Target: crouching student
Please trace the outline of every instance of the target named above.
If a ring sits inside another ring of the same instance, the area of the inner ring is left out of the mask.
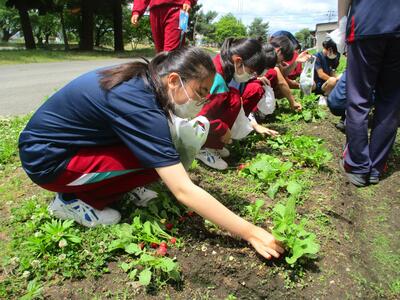
[[[305,52],[301,53],[301,45],[297,39],[288,31],[281,30],[274,33],[271,37],[275,38],[279,36],[287,36],[294,46],[294,50],[292,59],[281,63],[282,67],[285,68],[284,77],[290,89],[299,89],[300,87],[299,83],[295,80],[301,75],[302,69],[302,63],[299,63],[298,59],[300,54],[303,55],[309,54]]]
[[[336,68],[339,66],[340,58],[340,54],[338,53],[337,46],[333,40],[329,39],[323,42],[323,50],[315,55],[316,56],[314,78],[315,83],[316,87],[314,92],[321,95],[328,96],[332,90],[336,85],[339,79],[335,72]]]
[[[224,147],[227,144],[231,143],[231,130],[234,124],[238,119],[242,104],[241,89],[241,85],[247,82],[251,79],[261,74],[268,68],[274,65],[276,61],[276,55],[272,47],[263,46],[261,42],[255,39],[245,38],[239,39],[229,38],[223,43],[220,54],[215,57],[213,61],[217,72],[213,85],[208,96],[209,103],[205,104],[198,115],[206,116],[210,123],[210,129],[208,137],[204,147],[196,157],[207,166],[220,170],[226,169],[229,165],[221,158],[230,156],[229,150]]]
[[[207,95],[214,79],[215,69],[211,59],[204,51],[196,48],[183,48],[170,52],[162,52],[149,63],[135,62],[85,74],[72,81],[56,93],[38,109],[20,135],[19,148],[23,168],[33,181],[44,188],[57,193],[56,197],[49,207],[51,214],[62,219],[72,219],[85,226],[95,226],[101,224],[114,224],[119,222],[121,213],[107,206],[119,199],[125,193],[135,188],[161,179],[179,201],[205,218],[224,228],[232,234],[247,240],[264,258],[279,257],[283,250],[277,241],[267,231],[248,222],[236,215],[204,190],[192,183],[181,163],[179,155],[173,145],[168,122],[169,117],[175,106],[183,105],[189,101],[202,101],[198,98]]]
[[[340,121],[336,124],[336,128],[337,128],[343,132],[345,132],[345,128],[346,106],[347,97],[346,86],[346,70],[340,77],[338,82],[327,98],[327,105],[333,115],[341,117]]]

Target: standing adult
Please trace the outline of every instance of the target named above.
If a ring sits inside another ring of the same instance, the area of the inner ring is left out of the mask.
[[[347,94],[348,100],[347,104],[346,127],[347,145],[344,153],[344,160],[343,165],[350,182],[357,186],[364,186],[369,183],[376,184],[385,168],[388,156],[394,143],[399,122],[400,102],[400,87],[399,83],[400,71],[400,0],[339,0],[339,20],[346,15],[351,4],[347,25],[348,60],[347,75]],[[368,138],[368,116],[372,103],[373,90],[375,90],[375,110],[373,118],[370,140]]]
[[[169,51],[179,48],[184,42],[184,36],[181,40],[181,31],[179,28],[179,18],[181,9],[188,13],[192,6],[196,4],[197,0],[135,0],[133,3],[131,22],[134,27],[138,26],[141,17],[149,6],[150,13],[150,21],[153,39],[155,44],[156,52]]]

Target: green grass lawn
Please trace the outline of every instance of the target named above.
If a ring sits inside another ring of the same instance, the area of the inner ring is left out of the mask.
[[[72,50],[68,51],[60,50],[47,50],[43,49],[29,50],[22,49],[4,50],[0,50],[0,65],[11,64],[40,63],[76,60],[90,60],[114,58],[125,58],[142,57],[140,56],[149,57],[154,56],[155,52],[153,47],[144,47],[129,51],[121,52],[117,53],[112,51],[106,50],[84,51]]]

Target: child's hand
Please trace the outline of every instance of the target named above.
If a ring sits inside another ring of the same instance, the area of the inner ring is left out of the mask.
[[[261,81],[263,85],[271,86],[271,84],[269,80],[269,79],[264,76],[259,76],[261,77],[257,77],[257,80]]]
[[[297,112],[300,112],[302,109],[302,105],[298,102],[295,101],[291,106],[291,108]]]
[[[137,27],[139,24],[139,15],[137,14],[133,14],[131,18],[131,22],[134,27]]]
[[[312,55],[307,52],[309,51],[305,51],[301,52],[298,56],[296,60],[296,63],[305,63],[311,56]]]
[[[189,13],[189,12],[191,8],[191,6],[189,4],[185,3],[184,5],[183,3],[183,8],[182,8],[185,12]]]
[[[273,255],[273,257],[278,258],[284,251],[284,250],[280,242],[275,239],[272,235],[265,230],[257,226],[253,226],[249,236],[247,240],[255,249],[258,253],[267,259],[271,259]]]
[[[275,137],[279,135],[280,134],[276,131],[265,127],[261,125],[257,124],[258,125],[253,126],[254,130],[258,133],[263,135]]]
[[[221,142],[223,142],[225,144],[231,144],[232,142],[231,136],[231,132],[229,128],[228,128],[224,136],[221,137]]]

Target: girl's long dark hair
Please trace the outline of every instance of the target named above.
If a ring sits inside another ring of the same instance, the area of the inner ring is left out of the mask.
[[[205,51],[195,47],[186,47],[168,52],[162,52],[155,56],[150,62],[146,60],[122,64],[113,68],[100,71],[101,76],[100,83],[101,87],[106,90],[110,90],[116,86],[135,77],[139,77],[144,81],[146,85],[153,89],[159,103],[168,116],[171,105],[166,88],[161,79],[172,72],[175,72],[179,74],[183,82],[191,80],[196,80],[200,81],[215,74],[215,68],[211,58]]]
[[[238,39],[234,38],[227,38],[224,42],[221,48],[221,61],[226,81],[229,82],[233,77],[235,71],[234,64],[232,60],[232,55],[237,55],[242,58],[243,62],[245,66],[250,68],[255,71],[260,75],[270,64],[270,62],[263,50],[263,46],[262,42],[256,39],[248,38],[242,38]]]

